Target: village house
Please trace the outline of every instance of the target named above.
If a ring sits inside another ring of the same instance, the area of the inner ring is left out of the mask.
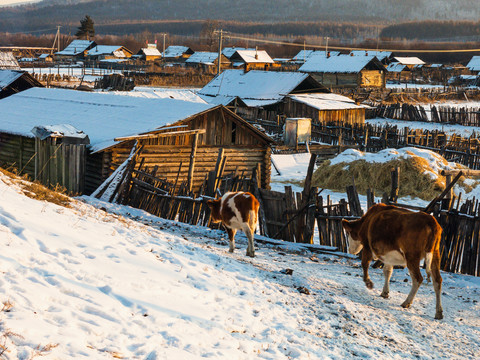
[[[355,56],[375,56],[382,64],[387,65],[391,62],[393,57],[393,53],[388,51],[376,51],[368,50],[370,51],[362,50],[353,50],[348,54]]]
[[[167,47],[165,50],[164,57],[164,61],[168,62],[183,63],[195,52],[190,48],[186,46],[172,46],[174,45]]]
[[[0,69],[0,99],[1,99],[28,89],[34,87],[43,87],[43,85],[27,72],[18,70],[6,70]]]
[[[125,60],[131,57],[133,54],[132,52],[123,46],[115,45],[96,45],[96,46],[87,51],[86,58],[87,61],[96,61],[105,60],[118,59]]]
[[[244,71],[240,70],[226,70],[216,77],[197,93],[206,101],[213,104],[221,104],[229,108],[243,118],[253,121],[259,119],[273,121],[282,125],[286,118],[300,118],[307,117],[312,119],[313,124],[332,122],[339,122],[358,123],[363,124],[365,120],[365,107],[358,105],[352,100],[345,96],[334,94],[328,89],[308,74],[297,72]]]
[[[366,56],[339,55],[337,56],[329,56],[325,57],[317,56],[311,58],[304,63],[299,69],[300,72],[308,73],[325,86],[329,88],[354,88],[358,87],[369,88],[384,88],[386,83],[386,70],[383,64],[374,56],[370,55]]]
[[[270,179],[270,146],[273,140],[224,106],[162,98],[153,99],[100,93],[91,93],[63,89],[33,88],[0,100],[0,113],[5,115],[0,123],[0,167],[16,167],[19,171],[52,185],[59,184],[71,191],[90,194],[128,157],[135,142],[140,141],[145,148],[139,156],[146,166],[152,167],[157,166],[157,175],[165,179],[184,181],[188,174],[193,141],[196,136],[198,158],[194,160],[196,164],[192,179],[192,190],[196,192],[208,173],[215,168],[219,149],[224,148],[226,173],[237,170],[250,172],[259,165],[262,186],[268,187]],[[67,156],[76,150],[84,155],[74,157]],[[34,156],[40,147],[44,155],[40,158]],[[87,142],[85,136],[72,136],[72,134],[83,134],[89,137]],[[39,133],[46,133],[45,137],[37,137]],[[57,129],[68,129],[63,134]]]
[[[340,52],[336,51],[331,51],[327,52],[323,50],[300,50],[291,60],[291,62],[299,65],[303,64],[308,60],[311,58],[317,57],[318,56],[323,57],[332,56],[336,56],[340,55]]]
[[[245,50],[254,51],[255,49],[256,48],[252,48],[234,47],[227,47],[222,49],[222,54],[228,58],[229,60],[235,52],[239,50]]]
[[[218,65],[218,52],[196,52],[190,56],[185,62],[186,67],[193,67],[199,69],[204,72],[211,73],[216,73]],[[231,62],[225,55],[221,55],[221,68],[223,69],[227,68],[231,66]]]
[[[148,44],[147,48],[141,48],[135,56],[140,59],[148,62],[153,61],[154,61],[161,58],[163,56],[162,55],[158,49],[157,50],[156,44]]]
[[[254,70],[267,70],[276,66],[273,60],[268,54],[265,50],[254,50],[237,50],[230,58],[231,63],[232,61],[232,66],[237,68],[242,67],[245,71]]]
[[[401,82],[409,82],[411,79],[412,73],[410,69],[405,65],[401,64],[397,62],[393,62],[388,65],[386,69],[387,71],[387,80],[400,83]]]
[[[476,74],[480,74],[480,56],[473,56],[466,66],[472,73]]]
[[[84,60],[86,56],[88,51],[97,45],[95,41],[85,40],[73,40],[66,48],[61,51],[54,53],[55,59],[58,60],[66,60],[73,61]]]
[[[53,55],[51,54],[42,54],[38,57],[38,61],[42,62],[49,63],[53,62]]]

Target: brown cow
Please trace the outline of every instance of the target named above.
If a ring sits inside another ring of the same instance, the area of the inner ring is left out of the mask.
[[[348,252],[352,254],[358,254],[363,248],[362,259],[362,265],[364,276],[364,281],[368,289],[374,288],[368,273],[368,268],[372,259],[380,259],[384,264],[384,270],[385,282],[381,296],[385,298],[389,297],[389,283],[394,265],[403,265],[408,267],[412,280],[412,288],[406,300],[402,303],[402,307],[409,308],[423,280],[420,270],[420,260],[425,258],[427,282],[432,275],[436,299],[436,310],[435,319],[443,319],[443,312],[441,302],[441,293],[442,279],[440,273],[440,255],[439,248],[442,230],[435,218],[425,212],[414,212],[391,205],[377,204],[370,208],[362,218],[352,221],[342,220],[342,225],[346,232],[349,244]]]
[[[230,242],[229,252],[234,252],[235,244],[234,238],[237,230],[242,230],[246,235],[248,239],[248,243],[246,255],[251,257],[255,257],[254,250],[254,239],[253,235],[257,225],[257,217],[259,206],[259,202],[251,193],[245,192],[228,192],[220,199],[206,201],[211,210],[211,217],[213,222],[222,222],[225,226],[227,230]]]

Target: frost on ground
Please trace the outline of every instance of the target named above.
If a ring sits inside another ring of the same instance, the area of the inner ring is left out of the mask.
[[[245,258],[246,238],[239,233],[236,253],[229,254],[226,234],[221,231],[169,222],[131,208],[99,202],[87,197],[71,203],[71,209],[25,197],[10,178],[0,173],[0,238],[2,245],[0,268],[0,301],[12,304],[10,309],[0,312],[0,334],[13,334],[1,339],[7,350],[1,355],[7,359],[30,359],[41,355],[46,359],[200,359],[354,359],[472,359],[479,358],[480,340],[479,300],[480,279],[469,276],[443,273],[445,320],[434,321],[434,294],[431,284],[422,285],[412,307],[406,310],[400,307],[410,288],[408,272],[396,269],[392,278],[391,297],[388,301],[379,296],[383,280],[381,270],[372,270],[371,276],[377,288],[368,291],[362,282],[359,261],[258,244],[255,259]]]

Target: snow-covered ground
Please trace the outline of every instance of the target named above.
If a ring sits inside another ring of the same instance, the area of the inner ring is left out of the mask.
[[[392,280],[391,298],[387,301],[379,296],[383,275],[380,269],[370,271],[377,288],[369,290],[363,285],[359,260],[295,250],[295,243],[286,248],[257,243],[256,258],[245,258],[246,240],[242,233],[237,235],[237,252],[229,254],[225,232],[162,220],[141,211],[122,206],[103,203],[88,197],[81,198],[97,207],[76,200],[70,209],[27,198],[9,178],[0,173],[0,238],[2,242],[0,292],[2,302],[12,304],[0,312],[0,335],[10,335],[0,341],[7,348],[2,356],[7,359],[31,359],[41,354],[46,359],[198,359],[202,358],[225,359],[479,359],[480,327],[479,310],[480,278],[444,273],[443,301],[445,320],[434,320],[434,294],[431,284],[422,285],[412,307],[406,310],[399,307],[411,287],[406,270],[395,270]],[[293,269],[293,275],[287,275],[286,269]]]

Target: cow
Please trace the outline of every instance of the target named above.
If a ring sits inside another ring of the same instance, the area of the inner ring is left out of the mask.
[[[373,289],[373,284],[368,273],[368,268],[372,259],[380,259],[384,264],[384,272],[385,282],[381,295],[384,299],[389,297],[389,282],[395,265],[407,266],[412,280],[412,288],[406,300],[400,305],[404,308],[409,308],[423,280],[420,270],[420,262],[424,257],[428,282],[432,276],[436,299],[436,308],[435,319],[443,319],[443,312],[441,301],[442,278],[440,274],[440,254],[439,249],[442,229],[434,217],[424,212],[415,212],[395,206],[380,203],[373,206],[360,219],[349,221],[342,219],[342,225],[347,235],[349,253],[357,254],[363,249],[362,257],[363,279],[368,289]]]
[[[229,192],[223,195],[220,199],[212,200],[208,200],[207,203],[211,210],[211,218],[214,223],[221,223],[226,227],[229,238],[229,252],[234,252],[235,244],[235,235],[238,230],[242,230],[248,238],[248,243],[246,255],[251,257],[255,257],[254,243],[254,239],[253,235],[257,225],[257,217],[259,206],[259,202],[252,193],[238,191],[240,192]]]

